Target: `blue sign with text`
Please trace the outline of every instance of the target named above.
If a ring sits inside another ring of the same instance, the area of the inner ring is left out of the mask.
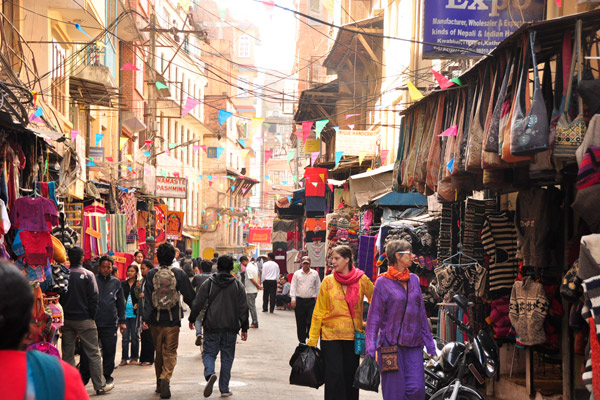
[[[423,41],[430,44],[423,44],[423,58],[450,58],[481,57],[496,48],[500,42],[510,35],[526,22],[540,21],[544,18],[545,0],[425,0]]]

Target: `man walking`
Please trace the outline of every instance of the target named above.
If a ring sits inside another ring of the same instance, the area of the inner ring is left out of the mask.
[[[256,308],[256,298],[259,290],[262,290],[262,286],[259,282],[258,267],[253,263],[249,262],[247,255],[240,257],[240,262],[246,269],[246,278],[245,283],[248,306],[252,320],[251,328],[258,328],[258,320]]]
[[[262,284],[264,288],[263,299],[263,312],[267,312],[268,308],[269,308],[270,313],[273,313],[275,308],[276,302],[277,280],[280,270],[279,265],[274,261],[275,259],[274,253],[270,252],[267,256],[269,260],[263,264],[262,275]],[[270,302],[270,308],[269,305],[269,300]]]
[[[219,389],[222,397],[228,397],[232,395],[229,385],[234,358],[237,335],[241,328],[241,337],[242,341],[247,341],[248,319],[248,307],[245,289],[241,283],[231,274],[233,267],[233,258],[229,256],[220,256],[217,262],[218,272],[202,284],[193,303],[189,318],[189,328],[194,330],[194,324],[201,310],[206,306],[205,316],[203,321],[204,333],[204,344],[202,356],[205,369],[204,373],[207,383],[204,392],[204,397],[210,397],[217,378],[215,374],[215,363],[217,355],[221,352],[221,365],[219,383]]]
[[[186,249],[185,251],[185,255],[180,261],[181,268],[182,268],[190,280],[194,277],[195,273],[194,272],[194,260],[192,257],[192,253],[193,253],[192,249]]]
[[[208,279],[212,276],[212,263],[207,260],[202,260],[200,263],[200,267],[202,272],[194,276],[192,281],[192,285],[196,292],[197,293],[202,284]],[[204,315],[204,310],[201,310],[199,316],[196,320],[195,326],[196,330],[196,335],[195,346],[201,346],[203,338],[202,333],[202,322]]]
[[[292,280],[290,292],[291,297],[291,301],[290,305],[295,309],[295,313],[297,328],[297,336],[300,343],[304,343],[309,334],[313,311],[315,306],[315,299],[319,293],[321,281],[318,272],[310,268],[311,260],[307,255],[302,258],[302,268],[294,273]]]
[[[157,257],[160,267],[151,269],[147,274],[144,292],[143,329],[150,327],[156,350],[155,371],[157,382],[157,391],[162,399],[171,398],[170,387],[170,382],[177,360],[177,352],[182,313],[182,307],[180,303],[181,294],[185,302],[191,307],[194,297],[194,292],[189,279],[183,270],[172,266],[175,255],[175,249],[171,244],[163,243],[157,248]]]
[[[98,310],[95,318],[98,334],[98,339],[101,345],[102,365],[103,374],[107,384],[113,384],[112,374],[115,368],[115,359],[117,344],[117,331],[119,327],[122,335],[126,328],[125,309],[125,301],[122,286],[120,280],[112,276],[113,266],[113,258],[107,255],[103,255],[99,260],[98,273],[96,276],[96,280],[98,288]],[[83,352],[80,359],[80,370],[84,383],[88,382],[90,378],[90,371],[88,359]]]
[[[113,384],[107,384],[102,372],[100,351],[98,343],[98,333],[95,320],[98,304],[98,289],[96,279],[92,272],[83,268],[81,264],[84,253],[80,247],[75,246],[68,249],[67,253],[70,263],[70,271],[68,287],[68,291],[60,297],[60,302],[63,308],[64,318],[62,348],[64,361],[75,367],[75,348],[76,338],[79,337],[81,343],[82,355],[85,354],[89,361],[89,372],[96,394],[101,395],[113,389]]]

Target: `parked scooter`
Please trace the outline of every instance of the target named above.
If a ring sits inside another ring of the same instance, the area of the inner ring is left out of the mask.
[[[440,356],[436,359],[431,358],[425,362],[426,398],[433,400],[484,400],[483,396],[474,386],[476,382],[483,384],[486,378],[492,378],[497,372],[499,368],[499,352],[495,340],[487,331],[481,330],[475,335],[471,326],[465,324],[453,315],[448,314],[449,318],[466,334],[469,339],[466,343],[458,342],[450,342],[443,345]],[[456,294],[452,299],[464,313],[468,313],[468,300],[462,296]]]

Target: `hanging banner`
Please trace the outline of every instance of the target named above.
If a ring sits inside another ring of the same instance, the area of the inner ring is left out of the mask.
[[[185,212],[170,211],[169,209],[166,214],[166,236],[168,240],[181,240],[184,221]]]
[[[155,204],[154,208],[156,213],[155,224],[155,233],[156,231],[155,239],[155,243],[160,244],[166,242],[166,220],[167,206],[163,205]]]
[[[253,243],[271,243],[271,228],[250,228],[249,231],[248,242]]]
[[[440,59],[474,57],[479,57],[488,53],[498,46],[500,42],[517,30],[523,23],[543,20],[544,16],[545,0],[425,0],[424,8],[424,33],[423,42],[453,46],[466,50],[423,44],[423,59]]]
[[[187,178],[174,177],[160,176],[156,176],[155,194],[157,198],[176,198],[187,199]]]
[[[357,156],[361,155],[361,152],[366,151],[365,155],[375,155],[376,145],[376,140],[379,135],[378,131],[346,130],[341,130],[341,129],[336,132],[335,152],[343,152],[344,155],[349,156]]]

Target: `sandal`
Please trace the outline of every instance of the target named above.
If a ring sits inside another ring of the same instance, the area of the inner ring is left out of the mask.
[[[127,365],[127,361],[126,360],[122,360],[119,364],[119,366],[123,366]]]
[[[153,364],[150,362],[143,362],[139,365],[144,366],[150,366]]]
[[[139,364],[138,360],[132,360],[127,364],[132,365],[137,365]]]

